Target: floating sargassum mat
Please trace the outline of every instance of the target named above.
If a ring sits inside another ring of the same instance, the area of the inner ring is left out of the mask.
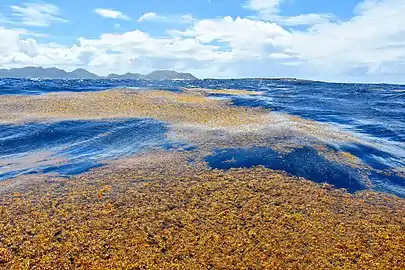
[[[378,266],[384,269],[404,269],[405,215],[405,200],[393,196],[365,190],[354,194],[262,167],[222,170],[210,169],[203,159],[216,148],[232,148],[269,147],[281,153],[288,153],[298,148],[310,146],[329,159],[362,170],[368,170],[367,166],[350,153],[330,150],[328,143],[365,143],[359,138],[327,125],[267,110],[235,107],[225,100],[210,99],[205,91],[195,90],[186,92],[112,90],[92,93],[57,94],[39,96],[0,96],[0,119],[2,123],[14,124],[29,121],[57,121],[65,119],[108,119],[150,117],[170,123],[168,138],[187,141],[199,147],[194,151],[153,152],[114,161],[105,161],[110,164],[70,179],[41,174],[23,176],[0,183],[0,268],[9,269],[55,268],[66,269],[223,269],[233,267],[237,269],[298,269],[303,268],[326,269],[334,268],[369,269]],[[30,157],[30,161],[46,158],[46,152],[43,156]],[[24,167],[27,160],[19,159],[18,165]],[[403,168],[395,168],[395,173],[403,175]]]
[[[260,167],[251,169],[211,170],[204,163],[186,164],[192,153],[182,152],[156,152],[114,162],[110,165],[69,180],[41,175],[25,177],[26,184],[16,185],[13,191],[0,192],[0,267],[5,269],[46,268],[85,269],[169,269],[178,268],[197,269],[246,268],[255,269],[278,268],[298,269],[303,268],[328,269],[337,267],[353,269],[371,269],[377,265],[385,269],[403,269],[405,252],[403,244],[405,240],[405,201],[396,197],[367,191],[353,195],[346,192]]]
[[[283,153],[287,153],[300,147],[312,147],[329,160],[338,162],[362,170],[365,184],[371,186],[367,178],[367,172],[372,169],[356,157],[347,152],[331,150],[328,144],[348,144],[352,143],[369,144],[362,139],[332,126],[315,122],[286,114],[272,112],[265,109],[232,106],[229,101],[209,98],[209,94],[213,93],[246,94],[261,94],[260,92],[237,90],[219,90],[195,88],[185,89],[181,93],[158,90],[151,90],[115,89],[106,91],[77,93],[59,93],[36,96],[0,96],[0,122],[12,124],[37,121],[84,120],[130,118],[152,118],[170,123],[168,137],[173,140],[182,140],[196,145],[202,152],[207,153],[216,148],[261,146],[268,147]]]

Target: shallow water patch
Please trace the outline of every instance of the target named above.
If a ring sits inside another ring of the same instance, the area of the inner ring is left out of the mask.
[[[362,181],[361,173],[355,169],[333,161],[326,159],[322,156],[314,149],[310,147],[304,147],[295,149],[291,152],[286,154],[277,152],[269,148],[258,148],[243,149],[239,148],[235,149],[223,149],[217,150],[211,155],[205,158],[210,167],[218,169],[243,168],[249,168],[261,165],[276,170],[282,170],[296,176],[302,177],[320,183],[327,183],[331,184],[337,188],[344,188],[351,192],[355,192],[361,190],[366,189],[366,185]]]

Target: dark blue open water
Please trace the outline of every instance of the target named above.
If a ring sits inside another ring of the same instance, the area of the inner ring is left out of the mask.
[[[150,119],[125,119],[127,120],[81,121],[64,121],[48,123],[29,123],[22,125],[0,125],[0,156],[2,161],[0,165],[0,180],[23,174],[36,173],[57,173],[63,175],[76,175],[87,171],[92,168],[101,166],[103,162],[120,157],[127,157],[142,152],[157,149],[166,149],[179,148],[192,151],[193,147],[183,143],[166,140],[167,127],[164,123]]]
[[[0,79],[0,95],[38,95],[53,92],[73,92],[96,91],[118,87],[126,87],[160,89],[180,91],[182,87],[196,87],[218,89],[244,89],[264,92],[263,96],[228,96],[236,106],[262,107],[333,125],[360,136],[366,142],[371,142],[378,147],[372,147],[367,144],[333,145],[336,149],[349,152],[376,170],[388,170],[405,167],[405,85],[346,84],[302,81],[256,80],[247,79],[237,80],[162,81],[110,80],[46,80]],[[178,143],[165,140],[166,124],[152,120],[136,119],[115,121],[68,121],[44,124],[29,123],[23,126],[9,125],[0,125],[0,180],[23,173],[31,173],[41,170],[47,172],[57,172],[68,175],[80,173],[101,164],[103,160],[132,155],[139,152],[157,148],[174,147],[184,147]],[[219,149],[206,159],[214,167],[226,169],[232,167],[248,167],[258,165],[264,165],[274,169],[279,169],[320,182],[328,182],[338,187],[344,187],[351,191],[361,190],[365,187],[358,180],[357,172],[338,163],[326,161],[310,148],[297,150],[286,156],[281,156],[270,149]],[[368,176],[378,179],[380,190],[405,196],[405,179],[397,175],[387,176],[375,171]],[[40,152],[49,152],[52,158],[58,157],[62,159],[59,166],[47,165],[46,158],[38,162],[37,166],[24,166],[26,162],[22,157],[33,155]],[[15,170],[11,170],[12,165],[3,160],[17,160]],[[222,163],[231,158],[236,158],[234,163]]]

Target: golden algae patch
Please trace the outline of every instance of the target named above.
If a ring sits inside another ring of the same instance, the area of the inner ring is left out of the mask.
[[[1,250],[7,259],[0,261],[2,269],[45,269],[51,266],[56,269],[274,269],[329,269],[333,268],[356,269],[404,269],[405,203],[403,199],[371,192],[364,192],[352,195],[344,191],[331,189],[329,185],[320,185],[301,179],[260,167],[252,169],[210,170],[202,163],[192,165],[183,163],[189,158],[189,153],[174,153],[158,152],[131,158],[128,163],[124,160],[75,178],[71,180],[54,178],[45,182],[39,182],[0,196],[0,214]]]
[[[305,119],[296,116],[284,115],[288,119],[287,122],[292,124],[291,129],[300,134],[306,134],[321,141],[328,142],[355,142],[366,143],[362,139],[343,130],[337,127],[330,125],[316,122],[311,120]]]
[[[33,120],[88,119],[123,118],[136,117],[148,117],[173,123],[181,122],[195,124],[203,124],[209,126],[225,126],[240,125],[263,122],[261,118],[265,113],[256,109],[238,108],[227,105],[225,102],[212,100],[194,93],[188,94],[182,94],[170,93],[166,91],[137,91],[112,90],[92,93],[78,93],[40,96],[30,97],[8,96],[1,96],[2,102],[9,105],[0,108],[0,122],[6,122],[10,119],[6,117],[10,113],[17,114],[21,121]]]
[[[339,156],[345,159],[354,163],[360,163],[360,159],[357,157],[348,152],[346,152],[342,151],[344,152],[339,152]]]
[[[326,158],[330,160],[338,162],[354,168],[362,169],[367,170],[372,170],[372,168],[364,163],[361,159],[355,156],[348,152],[342,151],[335,151],[331,150],[324,146],[320,145],[316,147],[315,147],[319,153],[323,155]]]
[[[343,152],[332,149],[327,145],[330,143],[349,143],[354,142],[365,143],[361,139],[339,130],[311,121],[283,114],[273,113],[269,113],[263,118],[265,123],[257,124],[254,123],[241,126],[232,126],[224,128],[209,128],[204,126],[180,124],[172,125],[167,136],[171,139],[175,139],[183,140],[198,146],[199,150],[207,153],[215,149],[226,148],[239,148],[268,147],[282,154],[288,154],[299,148],[310,147],[314,149],[325,158],[354,168],[362,171],[361,174],[365,174],[372,168],[365,164],[357,157],[347,152]]]
[[[374,146],[358,137],[330,125],[315,122],[286,114],[273,112],[269,110],[232,106],[229,101],[211,99],[207,96],[212,89],[185,89],[180,93],[156,90],[115,90],[80,93],[63,93],[35,96],[0,96],[0,122],[11,123],[30,121],[55,121],[67,119],[86,119],[143,118],[152,118],[169,123],[169,131],[167,137],[174,140],[180,140],[197,145],[202,153],[207,154],[216,148],[223,148],[236,147],[242,148],[257,147],[269,147],[281,153],[287,153],[301,147],[311,147],[315,149],[326,158],[360,170],[365,174],[372,168],[367,166],[359,159],[347,153],[331,150],[327,145],[332,143],[341,144],[357,143]]]
[[[175,93],[167,91],[114,90],[88,93],[55,94],[36,96],[0,96],[0,102],[5,105],[0,108],[0,122],[8,122],[38,120],[87,119],[96,119],[142,117],[149,117],[164,121],[176,126],[178,129],[192,127],[196,129],[222,129],[228,132],[237,133],[249,133],[256,132],[275,137],[286,136],[307,137],[329,142],[360,142],[359,138],[325,124],[320,124],[316,122],[285,114],[273,113],[269,110],[232,106],[228,101],[210,99],[199,89],[193,89],[180,93]]]
[[[370,168],[359,159],[353,156],[329,149],[328,144],[333,143],[358,143],[373,146],[360,138],[330,125],[320,123],[285,114],[273,112],[269,110],[232,106],[229,101],[211,99],[207,96],[209,89],[183,89],[183,93],[155,90],[128,90],[123,89],[97,92],[75,93],[63,93],[35,96],[1,96],[0,122],[9,123],[32,121],[51,121],[83,119],[146,118],[152,118],[169,123],[169,131],[167,137],[173,140],[180,140],[194,144],[200,149],[201,154],[208,155],[213,149],[235,147],[243,148],[258,147],[269,147],[281,153],[287,153],[303,147],[311,147],[318,150],[319,154],[328,159],[360,170],[365,179]]]
[[[148,91],[143,94],[148,97],[161,99],[165,100],[166,99],[173,102],[190,103],[204,103],[213,102],[213,100],[201,95],[198,93],[193,93],[191,92],[186,94],[182,93],[177,93],[166,91]]]

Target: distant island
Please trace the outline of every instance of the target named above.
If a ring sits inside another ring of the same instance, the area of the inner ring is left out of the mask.
[[[7,78],[30,78],[53,79],[133,79],[156,80],[197,80],[198,78],[189,73],[180,73],[175,71],[167,70],[160,70],[154,71],[146,75],[141,74],[137,73],[127,73],[122,75],[114,74],[110,74],[105,77],[99,76],[84,69],[77,69],[71,72],[56,68],[28,67],[23,67],[25,68],[0,69],[0,77]]]

